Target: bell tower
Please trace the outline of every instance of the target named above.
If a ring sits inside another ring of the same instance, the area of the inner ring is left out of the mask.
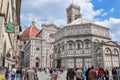
[[[70,23],[75,20],[81,17],[80,11],[80,7],[76,5],[72,4],[66,9],[67,15],[67,24]]]

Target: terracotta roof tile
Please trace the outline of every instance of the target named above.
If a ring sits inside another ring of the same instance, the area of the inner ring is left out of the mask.
[[[36,26],[32,25],[31,26],[24,30],[21,36],[22,39],[31,38],[32,37],[36,37],[37,35],[40,31]]]

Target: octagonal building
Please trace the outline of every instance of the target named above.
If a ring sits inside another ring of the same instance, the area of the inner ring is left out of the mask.
[[[67,25],[56,33],[55,35],[54,50],[54,56],[53,54],[54,62],[54,66],[59,67],[63,67],[61,66],[68,68],[72,67],[76,68],[79,67],[83,67],[87,66],[88,67],[93,66],[97,68],[102,67],[111,69],[113,67],[118,67],[120,63],[120,58],[119,53],[120,55],[119,46],[116,42],[115,42],[111,40],[109,33],[109,28],[108,28],[104,26],[99,25],[82,18],[80,12],[80,7],[76,5],[72,4],[66,9],[67,13]]]

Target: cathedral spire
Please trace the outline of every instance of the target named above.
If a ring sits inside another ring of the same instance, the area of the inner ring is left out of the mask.
[[[33,17],[32,25],[35,25],[35,19]]]

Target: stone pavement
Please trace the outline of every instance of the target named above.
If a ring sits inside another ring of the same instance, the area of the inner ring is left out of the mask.
[[[45,74],[45,72],[40,72],[38,71],[37,73],[39,80],[50,80],[50,74],[49,73]],[[67,71],[65,71],[60,75],[59,73],[59,78],[56,80],[66,80],[66,75]]]
[[[37,72],[39,79],[40,80],[50,80],[50,74],[48,73],[49,74],[45,74],[45,72],[38,72],[40,71]],[[67,71],[65,71],[60,75],[59,73],[59,78],[56,80],[66,80],[66,77]],[[109,80],[113,80],[112,76],[111,78],[110,76]]]

